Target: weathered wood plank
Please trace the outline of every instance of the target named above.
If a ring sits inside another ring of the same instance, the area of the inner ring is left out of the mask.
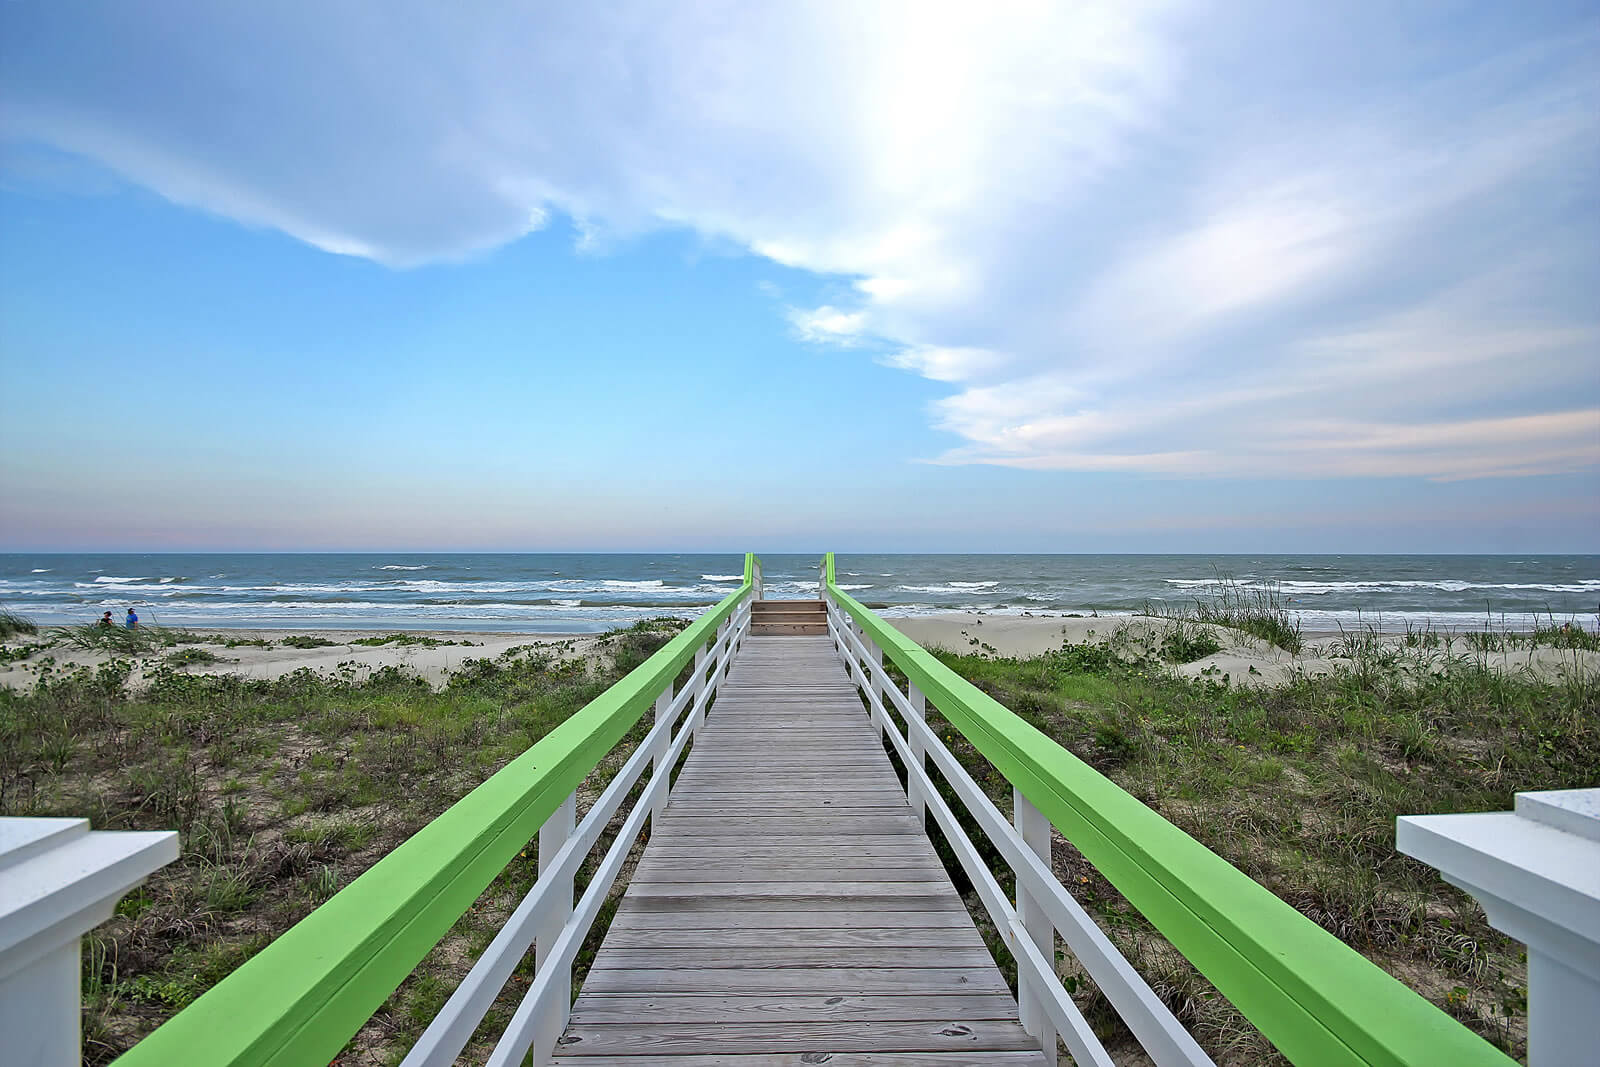
[[[1032,1041],[1018,1025],[1000,1020],[946,1021],[937,1020],[915,1021],[884,1020],[865,1027],[856,1022],[660,1023],[652,1021],[629,1024],[579,1024],[569,1026],[557,1045],[563,1055],[650,1051],[663,1056],[719,1050],[731,1053],[838,1051],[952,1051],[985,1050],[1027,1051]]]
[[[1010,992],[992,962],[986,967],[930,969],[921,968],[823,967],[769,968],[702,968],[697,970],[647,969],[608,969],[591,971],[583,986],[584,992],[685,992],[737,994],[806,992],[833,995],[888,993],[932,995],[964,992],[1004,994]]]
[[[745,863],[702,862],[692,865],[655,860],[647,864],[641,863],[633,877],[636,882],[700,883],[821,880],[826,881],[918,882],[937,881],[946,875],[943,869],[931,863],[918,863],[909,860],[889,861],[880,858],[874,862],[849,867],[820,859],[815,863],[777,861],[781,866],[762,866]]]
[[[987,1051],[976,1061],[972,1052],[943,1053],[925,1052],[868,1052],[860,1053],[824,1051],[801,1053],[713,1054],[677,1056],[667,1059],[651,1054],[636,1056],[559,1056],[551,1061],[552,1067],[646,1067],[651,1064],[666,1067],[811,1067],[824,1062],[829,1067],[972,1067],[975,1063],[988,1067],[1048,1067],[1044,1052],[1017,1052]]]
[[[769,906],[759,909],[733,910],[717,907],[696,909],[659,907],[659,900],[647,908],[631,905],[625,900],[617,912],[611,929],[626,928],[645,930],[677,929],[692,930],[751,930],[872,929],[892,932],[904,929],[934,929],[977,933],[966,908],[920,909],[916,911],[870,909],[817,908],[814,900],[810,908]]]
[[[746,835],[731,833],[713,834],[654,837],[649,844],[663,862],[678,864],[703,862],[766,864],[770,861],[788,859],[794,863],[813,863],[826,857],[845,866],[859,866],[882,860],[935,866],[942,870],[931,848],[923,849],[888,841],[870,839],[870,835],[842,835],[822,837],[786,835],[785,839],[755,844]]]
[[[614,923],[606,938],[606,952],[635,948],[675,947],[696,948],[712,943],[727,948],[758,947],[786,947],[803,948],[826,947],[983,947],[982,939],[975,931],[948,927],[886,927],[850,928],[832,927],[765,929],[734,928],[721,930],[714,939],[708,938],[705,930],[680,927],[648,928]]]
[[[703,826],[698,834],[651,835],[650,848],[746,847],[751,849],[774,848],[787,849],[801,847],[840,850],[868,850],[881,847],[907,847],[926,845],[926,841],[918,842],[917,836],[899,832],[884,834],[855,834],[837,837],[823,834],[777,835],[770,839],[753,839],[742,833],[715,833],[715,827]]]
[[[675,969],[866,966],[892,968],[982,967],[993,962],[983,945],[960,948],[948,946],[924,947],[884,947],[832,946],[798,948],[790,946],[735,947],[716,943],[693,947],[674,946],[645,948],[609,945],[593,964],[597,968],[656,970]]]
[[[955,1021],[1012,1019],[1016,1014],[1016,1004],[1008,995],[990,994],[960,995],[873,995],[825,996],[810,994],[723,996],[693,993],[681,994],[654,993],[650,994],[593,994],[572,1016],[573,1025],[632,1023],[648,1020],[653,1023],[855,1021],[948,1019]]]
[[[634,875],[636,881],[694,882],[802,881],[807,880],[838,881],[937,881],[946,874],[942,868],[919,857],[891,859],[880,856],[853,863],[854,857],[804,859],[769,857],[773,865],[766,866],[745,857],[719,861],[702,858],[690,864],[654,858],[647,864],[641,863]]]
[[[814,834],[846,834],[850,835],[881,834],[898,830],[921,832],[921,827],[910,813],[903,816],[875,815],[858,817],[782,816],[764,817],[752,814],[740,820],[751,835],[784,835],[807,836]],[[700,824],[708,820],[688,816],[663,819],[661,828],[652,832],[652,837],[704,836],[711,827]]]

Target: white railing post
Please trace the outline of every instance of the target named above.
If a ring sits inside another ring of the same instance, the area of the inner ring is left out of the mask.
[[[758,600],[764,599],[764,582],[762,565],[759,560],[755,560],[753,567],[753,577],[754,595],[753,599]]]
[[[1397,818],[1397,850],[1437,867],[1446,880],[1469,892],[1483,905],[1489,924],[1527,945],[1528,1061],[1531,1067],[1558,1067],[1593,1063],[1600,1038],[1600,906],[1600,788],[1516,793],[1513,812],[1406,816]]]
[[[543,1063],[549,1057],[565,1027],[571,1004],[571,973],[569,965],[566,974],[553,976],[554,991],[542,1018],[535,1025],[532,1046],[535,1063]],[[574,882],[571,873],[562,876],[565,884],[555,887],[553,903],[535,934],[535,971],[557,964],[549,959],[556,942],[573,911]],[[539,877],[543,879],[563,846],[571,836],[576,826],[576,792],[570,794],[540,828],[538,836],[538,855]]]
[[[694,659],[694,677],[691,685],[695,695],[691,700],[691,708],[700,701],[700,696],[707,686],[706,671],[706,663],[708,656],[708,646],[705,642],[696,648]],[[691,715],[690,724],[693,738],[698,741],[700,730],[700,721],[699,717]]]
[[[1030,972],[1018,966],[1018,999],[1020,1020],[1025,1030],[1039,1041],[1049,1060],[1055,1061],[1056,1032],[1045,1009],[1045,992],[1035,987]],[[1045,959],[1053,965],[1055,958],[1055,931],[1052,923],[1038,901],[1024,889],[1023,878],[1017,876],[1016,913],[1018,922]],[[1014,787],[1014,824],[1025,845],[1051,869],[1051,826],[1048,820],[1024,795],[1021,790]]]
[[[667,754],[671,746],[672,738],[670,732],[664,732],[658,742],[652,762],[652,779],[670,775],[671,769],[667,762]],[[674,697],[674,682],[669,679],[664,690],[658,696],[654,704],[655,722],[659,724],[670,715]],[[652,830],[657,826],[664,815],[668,799],[668,787],[663,787],[658,794],[652,809]]]
[[[908,801],[922,827],[926,830],[927,799],[924,794],[921,778],[926,772],[926,756],[925,745],[921,732],[908,722],[907,733],[914,765],[907,776]],[[925,722],[927,705],[925,694],[914,684],[909,686],[908,695],[912,716],[917,721]]]
[[[882,716],[879,720],[880,741],[884,739],[885,733],[889,727],[888,718],[886,687],[875,671],[868,680],[871,686],[871,691],[883,710]],[[874,641],[866,637],[864,642],[874,663],[881,669],[884,661],[884,650]]]
[[[0,818],[0,1036],[0,1062],[55,1067],[74,1067],[81,1062],[81,936],[110,918],[120,898],[156,870],[179,857],[177,832],[91,832],[87,819],[57,818]]]

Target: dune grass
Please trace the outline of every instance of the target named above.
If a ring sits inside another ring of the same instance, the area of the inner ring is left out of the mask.
[[[1289,609],[1289,600],[1276,585],[1246,585],[1231,577],[1220,576],[1205,595],[1196,597],[1188,604],[1147,602],[1143,613],[1177,621],[1186,620],[1231,628],[1249,634],[1291,653],[1299,653],[1305,645],[1298,616]]]
[[[493,660],[468,660],[439,691],[392,667],[360,680],[301,671],[275,681],[186,674],[166,660],[146,667],[148,682],[136,693],[127,690],[134,662],[118,657],[98,667],[46,671],[29,693],[0,687],[0,815],[88,816],[97,829],[177,829],[182,857],[121,901],[114,918],[85,938],[84,1061],[106,1063],[222,978],[454,802],[648,657],[684,624],[674,620],[611,633],[591,662],[561,657],[558,650],[530,645]],[[537,876],[532,848],[510,865],[350,1045],[363,1062],[396,1062]],[[651,725],[648,716],[579,791],[591,800]],[[598,945],[598,930],[578,958],[580,976]],[[503,1027],[516,1003],[508,999],[491,1013]],[[599,856],[579,876],[580,892]]]
[[[1600,786],[1600,691],[1592,677],[1542,683],[1527,673],[1496,671],[1471,656],[1440,657],[1356,642],[1352,664],[1326,677],[1301,676],[1278,688],[1261,689],[1179,679],[1152,661],[1130,663],[1097,646],[1077,645],[1025,661],[938,652],[941,660],[1325,928],[1514,1056],[1526,1053],[1526,976],[1520,946],[1489,927],[1476,904],[1429,868],[1394,851],[1394,817],[1404,814],[1510,809],[1514,791]],[[1055,841],[1055,870],[1219,1063],[1282,1063],[1256,1031],[1066,841]],[[1111,1040],[1113,1056],[1133,1048],[1115,1013],[1069,956],[1060,969],[1096,1028]],[[1011,788],[941,716],[929,717],[1002,810],[1009,810]]]
[[[315,648],[336,646],[336,642],[314,635],[292,635],[282,639],[281,644],[285,647],[307,650]]]
[[[7,640],[17,636],[38,634],[38,626],[30,619],[9,609],[0,608],[0,640]]]
[[[232,641],[221,635],[196,633],[187,629],[145,625],[130,630],[123,626],[93,623],[55,628],[49,636],[69,647],[92,651],[103,651],[118,655],[142,656],[180,645],[209,644],[224,644],[230,647],[244,643],[258,643],[270,648],[267,642]]]
[[[371,647],[380,647],[390,645],[423,647],[427,648],[462,645],[474,645],[471,640],[441,640],[426,634],[397,632],[384,635],[377,635],[353,640],[350,644]]]

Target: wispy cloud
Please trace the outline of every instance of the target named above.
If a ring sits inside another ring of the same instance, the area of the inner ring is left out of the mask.
[[[790,308],[788,314],[789,320],[797,337],[807,342],[854,346],[863,342],[862,334],[867,325],[867,313],[863,310],[845,312],[828,304],[814,309]]]
[[[959,440],[935,462],[1161,474],[1473,477],[1592,469],[1600,436],[1597,325],[1600,101],[1592,59],[1598,26],[1550,11],[1405,13],[1375,1],[1298,14],[1265,2],[1222,10],[1181,0],[1093,0],[1069,4],[551,5],[466,14],[424,3],[238,6],[191,2],[151,8],[10,5],[1,16],[0,131],[93,158],[176,201],[289,234],[327,250],[401,266],[474,255],[568,215],[593,250],[648,229],[680,225],[793,266],[851,279],[848,295],[787,312],[793,333],[954,386],[929,417]]]

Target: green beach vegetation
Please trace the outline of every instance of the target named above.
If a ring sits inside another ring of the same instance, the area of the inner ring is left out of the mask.
[[[221,635],[197,633],[186,629],[144,625],[131,629],[122,626],[92,623],[80,625],[55,628],[50,635],[51,639],[72,648],[106,652],[122,655],[145,655],[180,645],[227,644],[229,639]]]
[[[1226,627],[1244,632],[1291,653],[1303,651],[1304,643],[1300,621],[1289,608],[1289,600],[1276,585],[1250,586],[1230,577],[1219,576],[1207,594],[1196,597],[1188,603],[1146,602],[1145,614],[1176,621],[1189,621]]]
[[[103,1064],[192,1000],[647,657],[685,624],[663,617],[610,633],[583,659],[574,644],[513,646],[495,659],[465,659],[438,689],[393,666],[363,674],[350,664],[325,677],[303,669],[272,681],[186,674],[186,666],[219,663],[213,649],[271,642],[176,630],[75,627],[2,646],[33,670],[30,689],[0,688],[0,815],[87,815],[98,829],[179,829],[183,856],[122,901],[116,917],[85,940],[85,1058]],[[937,653],[946,664],[1331,932],[1515,1056],[1525,1053],[1526,983],[1519,946],[1490,929],[1471,900],[1392,848],[1397,814],[1508,809],[1515,790],[1600,786],[1600,691],[1593,674],[1575,670],[1550,679],[1503,666],[1506,649],[1555,649],[1576,659],[1597,649],[1593,631],[1553,621],[1527,634],[1347,631],[1335,643],[1342,662],[1328,675],[1294,674],[1280,686],[1241,686],[1217,673],[1185,680],[1173,668],[1215,654],[1224,623],[1185,610],[1159,626],[1108,623],[1106,635],[1027,659],[1003,658],[975,637],[969,650]],[[1055,870],[1219,1063],[1277,1063],[1257,1032],[1065,841],[1056,841]],[[516,859],[351,1044],[378,1062],[396,1062],[536,877],[532,848]],[[1110,1008],[1068,956],[1060,970],[1117,1055],[1131,1051]],[[1011,787],[933,710],[929,718],[1003,811],[1010,806]],[[643,721],[583,786],[592,799],[644,734]],[[92,665],[62,667],[47,652],[62,647],[99,653]],[[446,643],[424,635],[374,635],[373,647]],[[598,944],[618,889],[579,960],[579,979]],[[320,649],[335,643],[314,635],[280,639],[285,648]],[[491,1012],[490,1025],[504,1024],[510,1001]],[[965,878],[944,850],[959,887]]]
[[[424,634],[398,632],[385,635],[354,639],[351,644],[360,646],[377,647],[389,645],[427,647],[435,647],[464,645],[469,646],[475,643],[469,640],[443,640]]]
[[[292,635],[283,639],[281,643],[284,647],[289,647],[303,650],[324,647],[334,647],[336,642],[314,635]]]
[[[38,626],[31,620],[20,614],[5,608],[0,608],[0,641],[8,640],[15,636],[37,634]]]

